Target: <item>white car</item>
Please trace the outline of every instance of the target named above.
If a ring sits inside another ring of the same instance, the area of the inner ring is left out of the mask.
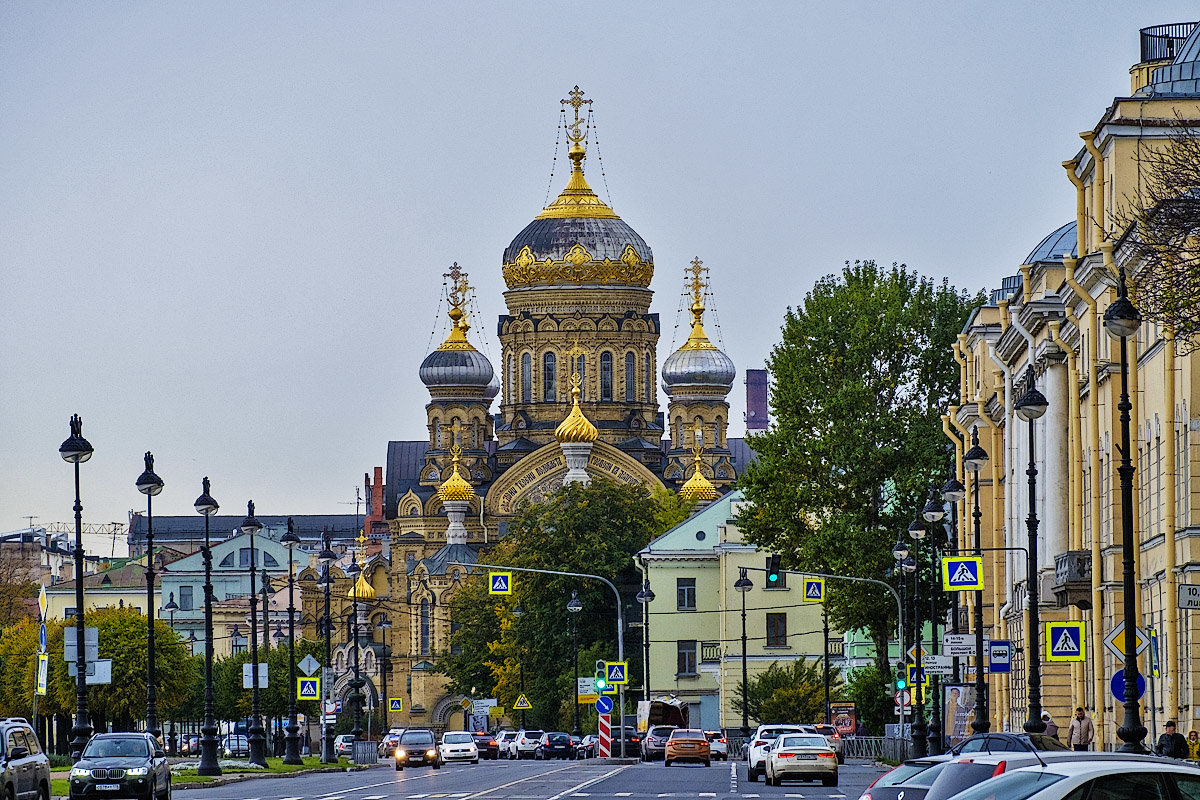
[[[811,732],[819,734],[825,737],[830,746],[837,755],[839,764],[844,764],[844,744],[835,726],[820,723],[802,726],[807,732]]]
[[[781,724],[760,725],[748,743],[747,763],[748,781],[756,782],[759,776],[765,776],[765,761],[767,750],[781,734],[799,734],[804,733],[803,727],[799,725]]]
[[[709,742],[710,746],[711,759],[728,760],[728,744],[725,736],[722,731],[710,730],[704,732]]]
[[[518,759],[533,759],[538,745],[544,731],[540,730],[527,730],[523,729],[518,731],[517,735],[512,744],[512,749],[510,757]]]
[[[771,786],[780,786],[785,779],[820,780],[824,786],[838,786],[838,762],[836,753],[822,734],[814,733],[784,734],[777,737],[767,752],[765,782]]]
[[[1200,796],[1200,769],[1192,763],[1168,759],[1144,760],[1121,759],[1121,753],[1111,753],[1095,759],[1076,759],[1057,761],[1047,764],[1018,768],[979,783],[954,795],[955,800],[983,800],[987,798],[1018,797],[1028,800],[1061,800],[1079,797],[1102,798],[1192,798]]]
[[[460,732],[447,732],[442,735],[440,743],[438,747],[440,756],[443,762],[460,761],[468,761],[474,764],[479,764],[479,752],[471,733],[459,731]]]
[[[497,735],[497,758],[502,759],[510,759],[511,749],[517,735],[517,731],[510,730],[500,731]]]

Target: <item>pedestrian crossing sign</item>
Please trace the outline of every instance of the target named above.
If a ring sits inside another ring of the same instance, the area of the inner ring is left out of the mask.
[[[803,582],[803,600],[807,602],[823,602],[825,593],[825,583],[823,578],[813,577],[804,577]]]
[[[605,662],[607,682],[610,684],[628,684],[627,662],[622,661],[620,662]]]
[[[495,595],[512,595],[512,572],[489,572],[489,593]]]
[[[320,677],[303,677],[297,679],[297,700],[316,700],[320,698]]]
[[[1083,621],[1045,622],[1046,654],[1047,661],[1084,661],[1086,653],[1086,642]]]
[[[533,708],[526,695],[523,692],[518,698],[513,707],[514,710],[530,710]]]
[[[982,574],[982,558],[977,556],[956,556],[943,558],[942,563],[943,590],[948,591],[980,590],[984,589]]]
[[[403,699],[394,697],[389,699],[389,712],[403,712]]]

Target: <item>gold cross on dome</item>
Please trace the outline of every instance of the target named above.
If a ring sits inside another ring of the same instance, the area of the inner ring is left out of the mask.
[[[450,279],[448,293],[448,300],[453,307],[458,308],[465,303],[467,294],[471,288],[466,274],[455,261],[449,271],[442,276]]]
[[[570,130],[568,137],[571,141],[577,144],[583,141],[585,133],[580,130],[585,121],[580,119],[580,108],[586,104],[590,107],[592,101],[583,99],[583,93],[576,84],[573,90],[569,94],[571,99],[565,99],[560,101],[563,106],[572,105],[574,113],[574,122],[566,125]]]
[[[364,566],[366,561],[365,552],[365,544],[367,540],[361,527],[355,540],[359,546],[357,561],[360,566]]]
[[[707,269],[703,267],[703,262],[697,257],[691,262],[691,266],[685,269],[685,273],[691,273],[690,287],[694,300],[698,301],[702,299],[704,284],[703,276],[707,273]]]

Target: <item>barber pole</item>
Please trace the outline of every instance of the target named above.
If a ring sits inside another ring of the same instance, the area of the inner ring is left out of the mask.
[[[599,722],[598,727],[599,736],[598,749],[598,756],[606,758],[611,756],[611,719],[609,714],[600,714],[598,718]]]

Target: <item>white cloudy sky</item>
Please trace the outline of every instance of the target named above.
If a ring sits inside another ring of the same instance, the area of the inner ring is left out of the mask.
[[[72,519],[72,470],[56,455],[72,413],[80,413],[96,456],[82,468],[86,522],[122,521],[145,501],[133,487],[148,448],[166,485],[155,512],[188,515],[206,473],[224,510],[240,514],[251,497],[262,514],[349,513],[364,473],[384,463],[388,440],[422,438],[426,393],[415,375],[433,330],[442,273],[457,260],[478,286],[480,312],[471,336],[496,356],[495,319],[502,310],[501,250],[545,202],[560,100],[577,83],[593,98],[609,195],[594,157],[588,163],[592,184],[654,248],[656,305],[666,328],[659,358],[668,355],[685,265],[697,255],[711,268],[725,348],[738,366],[733,419],[744,411],[741,370],[761,365],[777,339],[784,310],[848,258],[898,262],[972,290],[998,285],[1046,232],[1073,218],[1074,194],[1060,167],[1113,100],[1129,91],[1128,68],[1138,60],[1138,27],[1195,19],[1195,2],[921,2],[288,3],[240,2],[9,2],[0,9],[0,531]]]

